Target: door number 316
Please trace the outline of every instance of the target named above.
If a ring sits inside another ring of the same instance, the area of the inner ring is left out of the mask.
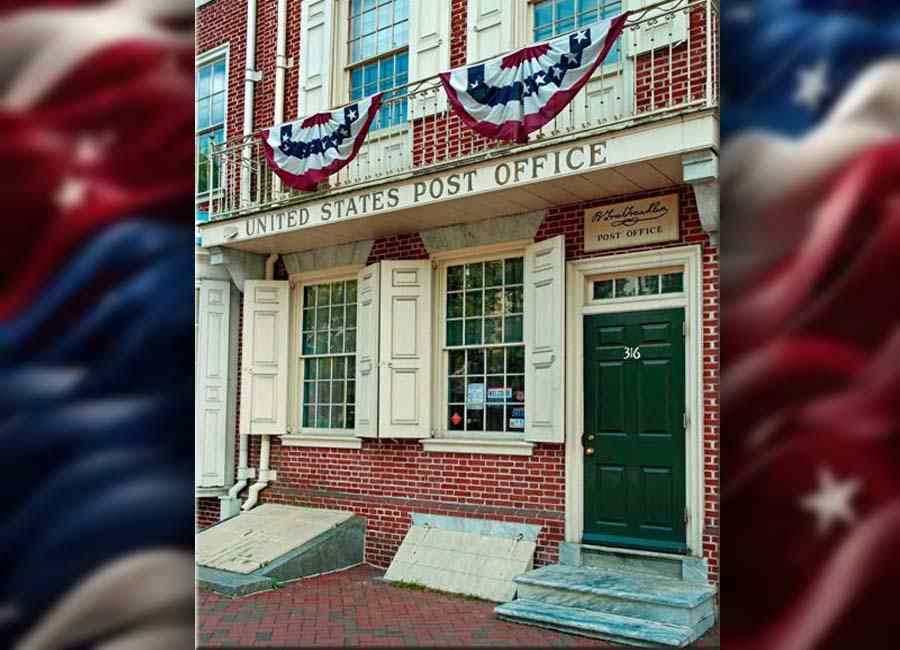
[[[640,346],[632,347],[627,347],[626,345],[625,349],[624,360],[633,359],[641,359]]]

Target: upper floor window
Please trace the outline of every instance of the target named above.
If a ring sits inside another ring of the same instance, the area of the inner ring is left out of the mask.
[[[407,116],[407,103],[404,97],[405,90],[399,89],[408,82],[409,0],[351,0],[349,53],[350,69],[350,99],[355,100],[370,96],[379,92],[395,90],[385,95],[382,107],[371,128],[376,129],[404,123]]]
[[[543,0],[533,5],[533,41],[543,41],[606,18],[614,17],[622,12],[622,0]],[[620,55],[620,46],[617,42],[615,48],[607,56],[605,63],[618,62]]]
[[[225,134],[225,114],[227,89],[226,84],[226,60],[224,56],[199,66],[196,71],[196,125],[197,159],[196,191],[199,195],[220,188],[220,170],[215,166],[210,175],[208,154],[210,150],[210,143],[220,144],[224,142]]]

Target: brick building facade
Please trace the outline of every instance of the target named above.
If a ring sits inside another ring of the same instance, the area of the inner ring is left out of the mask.
[[[572,284],[575,262],[604,260],[605,267],[585,270],[585,314],[609,314],[597,292],[607,277],[626,286],[642,273],[682,273],[686,347],[685,429],[687,462],[679,474],[686,483],[683,552],[707,558],[710,582],[719,581],[718,302],[719,269],[716,151],[717,15],[714,3],[684,1],[633,15],[616,62],[603,74],[595,93],[571,111],[571,121],[527,144],[529,155],[602,137],[608,160],[597,168],[520,187],[495,188],[424,208],[408,210],[403,218],[374,215],[310,228],[324,233],[314,246],[283,232],[225,243],[214,230],[288,206],[391,187],[393,183],[423,181],[479,165],[505,165],[515,174],[516,147],[489,142],[465,127],[453,113],[435,111],[417,119],[410,94],[410,116],[401,145],[411,144],[408,169],[344,179],[310,197],[296,194],[228,212],[228,199],[199,193],[198,209],[211,212],[213,219],[199,229],[210,261],[238,269],[232,280],[261,278],[267,253],[279,255],[270,279],[291,282],[291,296],[298,297],[307,282],[330,282],[329,267],[337,278],[356,277],[357,270],[390,260],[434,260],[437,269],[444,253],[468,261],[526,252],[527,242],[561,241],[565,271],[559,282]],[[541,525],[534,565],[557,563],[561,541],[582,542],[585,485],[573,483],[573,463],[582,464],[581,418],[590,400],[574,399],[583,384],[573,357],[586,352],[575,345],[570,290],[560,290],[565,311],[564,415],[552,442],[504,435],[490,452],[449,432],[442,401],[432,400],[427,428],[434,443],[394,434],[383,426],[377,438],[348,435],[346,445],[318,432],[304,440],[302,381],[296,376],[305,361],[292,342],[286,435],[241,435],[245,291],[231,305],[238,331],[231,333],[230,408],[224,438],[229,453],[204,458],[226,458],[221,484],[197,487],[197,526],[203,528],[234,512],[226,507],[227,494],[237,480],[241,438],[245,438],[249,467],[258,467],[264,437],[268,438],[269,467],[277,474],[258,494],[259,501],[351,510],[366,518],[366,562],[387,568],[409,527],[412,511]],[[207,52],[227,51],[226,142],[241,138],[244,106],[248,6],[256,5],[255,89],[250,122],[254,131],[274,124],[278,1],[210,0],[197,8],[198,66]],[[287,0],[283,115],[286,122],[311,113],[304,103],[312,75],[302,56],[323,56],[331,86],[330,101],[311,100],[316,111],[348,102],[343,67],[328,54],[345,47],[340,25],[354,9],[351,0]],[[479,0],[447,0],[446,51],[437,47],[441,71],[485,58],[468,41],[471,35],[497,28],[500,52],[529,44],[537,28],[534,1],[497,2],[510,33],[493,23]],[[667,242],[586,251],[585,214],[607,206],[674,196],[677,200],[678,235]],[[313,54],[304,51],[304,10],[332,22],[331,49]],[[427,397],[445,391],[437,333]],[[443,293],[431,298],[432,330],[444,332]],[[410,56],[424,61],[419,39],[425,30],[410,24]],[[639,253],[667,251],[697,261],[658,262]],[[447,241],[465,241],[476,253],[468,258]],[[299,316],[291,319],[290,336],[300,342]],[[523,247],[504,249],[498,230]],[[223,174],[222,195],[240,174]],[[364,226],[354,235],[356,225],[381,219],[385,226]],[[236,498],[246,500],[252,481],[248,479]],[[625,8],[638,10],[650,2],[624,2]],[[642,296],[625,294],[630,311]],[[270,181],[261,176],[249,182],[260,188]],[[614,261],[625,260],[618,276]],[[532,349],[526,339],[526,364]],[[331,258],[319,268],[309,264]]]

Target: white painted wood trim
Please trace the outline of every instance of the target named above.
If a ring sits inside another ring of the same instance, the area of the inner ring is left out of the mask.
[[[533,455],[533,443],[516,440],[490,440],[447,438],[427,438],[420,441],[425,452],[446,452],[484,454],[529,456]]]
[[[704,490],[703,455],[703,366],[702,325],[703,293],[702,250],[698,244],[661,249],[617,254],[569,262],[567,266],[567,367],[567,385],[583,387],[583,315],[590,314],[684,307],[687,332],[685,339],[685,392],[688,426],[685,437],[686,468],[686,504],[690,515],[685,537],[691,556],[702,557],[703,494]],[[685,292],[681,295],[617,302],[613,299],[600,304],[586,305],[585,283],[589,276],[600,273],[620,272],[683,264]],[[581,543],[583,532],[583,460],[580,442],[584,418],[583,389],[568,392],[566,408],[565,541]]]
[[[362,439],[355,437],[351,434],[345,435],[336,434],[332,435],[324,434],[295,434],[281,436],[281,445],[288,447],[320,447],[354,449],[362,449]]]
[[[208,498],[224,496],[228,494],[228,488],[224,487],[209,487],[207,488],[195,487],[194,494],[195,498]]]

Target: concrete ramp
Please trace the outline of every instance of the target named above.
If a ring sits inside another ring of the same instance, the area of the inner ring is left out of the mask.
[[[531,570],[540,526],[497,521],[412,513],[412,526],[409,530],[385,575],[385,580],[408,582],[443,591],[475,596],[488,600],[503,601],[512,599],[516,592],[515,577]]]
[[[195,552],[199,586],[233,596],[244,595],[273,588],[273,584],[328,572],[353,566],[363,561],[365,529],[365,520],[350,512],[288,506],[276,504],[263,504],[258,507],[199,532],[196,536]]]

